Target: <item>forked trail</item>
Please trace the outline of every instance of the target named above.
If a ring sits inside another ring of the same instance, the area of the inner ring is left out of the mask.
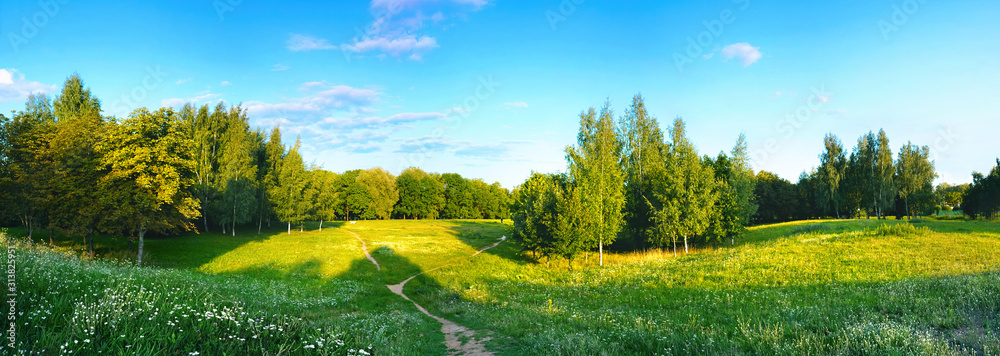
[[[484,356],[495,354],[486,349],[484,343],[492,338],[488,337],[480,339],[475,338],[475,331],[471,330],[451,321],[437,316],[430,313],[423,307],[409,298],[403,292],[405,284],[414,278],[422,274],[455,264],[455,263],[449,263],[414,275],[395,285],[386,285],[389,290],[414,304],[421,312],[443,324],[441,330],[445,337],[445,344],[452,355]],[[483,248],[470,256],[473,257],[487,250],[497,246],[507,238],[503,236],[494,244]],[[374,260],[368,252],[363,240],[362,241],[366,256],[378,267],[378,263]],[[360,240],[360,237],[355,233],[348,231],[351,234]],[[464,343],[460,340],[463,336],[469,340]]]

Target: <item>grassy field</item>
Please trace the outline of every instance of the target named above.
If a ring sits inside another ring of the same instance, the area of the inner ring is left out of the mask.
[[[43,354],[95,352],[182,355],[199,354],[446,354],[440,325],[385,287],[427,270],[405,286],[405,293],[432,313],[477,331],[489,350],[506,355],[541,354],[977,354],[1000,356],[1000,224],[987,222],[918,220],[912,221],[839,220],[798,222],[755,227],[735,246],[708,246],[677,258],[664,251],[607,254],[603,268],[597,266],[594,254],[577,260],[571,272],[564,261],[534,261],[511,243],[503,243],[473,258],[468,257],[507,233],[505,226],[493,221],[363,221],[349,225],[327,224],[321,233],[314,224],[290,235],[277,228],[259,234],[249,230],[235,237],[207,234],[148,240],[146,246],[153,267],[136,268],[120,261],[80,261],[80,241],[60,239],[56,250],[6,237],[3,244],[16,247],[19,297],[18,339],[22,350]],[[97,238],[99,254],[112,259],[126,257],[124,240]],[[360,241],[351,232],[364,240],[381,271],[365,258]]]

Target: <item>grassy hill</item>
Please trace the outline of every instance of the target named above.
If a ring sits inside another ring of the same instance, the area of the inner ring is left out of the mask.
[[[799,222],[755,227],[735,246],[706,247],[678,258],[661,251],[610,254],[606,268],[597,267],[594,255],[577,260],[571,272],[564,261],[535,261],[508,241],[470,258],[508,232],[494,221],[365,221],[287,234],[280,230],[238,232],[236,237],[208,233],[146,241],[152,268],[108,260],[91,262],[79,259],[78,242],[60,240],[55,249],[5,236],[2,243],[17,249],[18,339],[20,349],[36,353],[90,352],[184,355],[199,354],[446,354],[441,325],[386,288],[424,271],[405,286],[404,293],[432,313],[475,331],[474,337],[499,354],[1000,354],[1000,224],[986,222],[841,220]],[[125,241],[101,238],[97,250],[108,257],[124,256]],[[381,272],[363,255],[362,240],[381,267]]]

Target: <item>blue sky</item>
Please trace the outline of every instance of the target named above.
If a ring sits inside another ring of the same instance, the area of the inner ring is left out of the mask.
[[[455,172],[513,188],[533,171],[553,172],[565,169],[564,147],[575,143],[579,112],[609,99],[619,117],[636,93],[644,94],[649,109],[666,128],[674,117],[683,117],[700,152],[713,155],[730,149],[742,131],[747,134],[756,170],[768,170],[794,182],[800,173],[817,165],[824,133],[836,133],[850,150],[864,132],[885,128],[895,151],[908,141],[931,147],[942,182],[968,183],[972,171],[987,171],[1000,153],[997,131],[1000,114],[994,105],[1000,93],[1000,1],[847,1],[843,2],[687,1],[629,1],[382,0],[343,2],[284,1],[279,4],[240,0],[123,2],[58,0],[12,1],[0,2],[0,111],[20,109],[28,92],[55,93],[67,76],[77,71],[102,102],[107,115],[126,116],[133,108],[224,103],[247,107],[252,124],[267,128],[280,124],[286,143],[301,135],[303,157],[333,171],[380,166],[396,173],[411,165],[435,172]]]

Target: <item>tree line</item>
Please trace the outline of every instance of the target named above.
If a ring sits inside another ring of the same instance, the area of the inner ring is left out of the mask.
[[[539,257],[556,256],[566,258],[571,269],[573,259],[585,251],[597,250],[603,266],[603,248],[621,238],[631,242],[634,249],[643,246],[665,247],[671,245],[676,256],[678,242],[683,242],[686,253],[689,247],[689,240],[699,238],[734,243],[750,223],[757,209],[753,196],[755,177],[751,168],[745,138],[741,135],[730,154],[721,153],[716,157],[700,156],[686,134],[684,121],[678,117],[669,131],[669,140],[665,139],[657,120],[647,112],[643,97],[637,94],[624,115],[616,119],[608,102],[599,112],[592,108],[580,113],[580,127],[576,145],[566,148],[567,172],[560,174],[533,173],[528,180],[514,189],[511,211],[515,237],[523,248]]]
[[[631,242],[631,249],[646,247],[672,247],[675,255],[680,241],[687,253],[689,241],[734,243],[750,224],[830,217],[841,218],[885,218],[890,215],[912,217],[942,210],[963,209],[974,217],[995,217],[1000,206],[1000,161],[989,175],[973,174],[974,184],[932,186],[937,175],[928,147],[907,143],[894,152],[885,131],[870,132],[860,137],[852,151],[848,152],[835,134],[825,135],[818,167],[802,173],[797,183],[792,183],[768,171],[754,172],[750,165],[745,138],[741,134],[734,148],[715,157],[698,155],[694,145],[686,135],[684,121],[677,117],[665,138],[656,119],[647,113],[642,95],[636,95],[624,115],[616,120],[608,103],[598,113],[592,108],[581,113],[577,145],[566,148],[568,168],[565,174],[534,173],[514,190],[511,210],[515,237],[526,250],[538,257],[558,256],[566,259],[571,267],[574,258],[584,252],[596,250],[603,257],[603,246],[620,239]]]
[[[46,95],[30,95],[23,110],[12,112],[10,119],[0,113],[0,220],[20,222],[30,238],[36,229],[46,228],[51,242],[54,231],[84,239],[92,257],[94,233],[129,236],[138,240],[138,260],[141,264],[144,237],[147,232],[170,234],[185,231],[217,231],[235,236],[238,228],[256,224],[257,232],[274,220],[286,223],[289,234],[294,224],[302,230],[305,220],[327,221],[339,219],[440,218],[502,218],[508,216],[510,192],[496,183],[490,184],[451,173],[427,173],[417,168],[408,168],[397,177],[380,168],[334,173],[303,161],[298,140],[290,147],[283,144],[278,126],[268,132],[251,129],[245,110],[239,106],[196,107],[188,103],[178,111],[164,107],[158,110],[138,109],[125,118],[103,117],[99,99],[93,96],[76,73],[67,79],[60,94],[51,100]]]

